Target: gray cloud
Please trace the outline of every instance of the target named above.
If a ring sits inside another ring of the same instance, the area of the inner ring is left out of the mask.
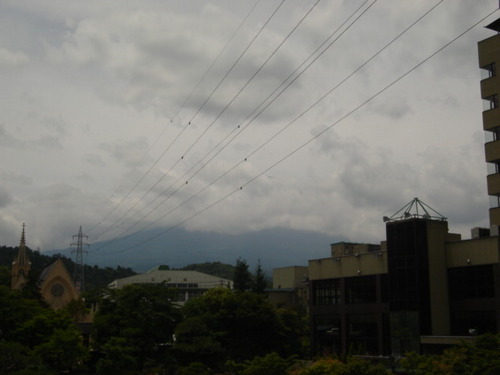
[[[0,228],[8,228],[14,245],[19,239],[20,222],[27,221],[31,243],[44,249],[65,247],[80,225],[98,228],[93,235],[117,221],[130,223],[156,198],[176,192],[143,223],[175,225],[191,217],[184,225],[195,229],[237,232],[279,225],[302,229],[311,229],[355,240],[379,241],[385,235],[381,216],[389,215],[417,196],[450,218],[450,228],[467,234],[469,227],[487,224],[487,203],[476,48],[477,41],[491,35],[482,24],[357,111],[349,113],[495,7],[491,2],[444,2],[418,25],[284,131],[280,130],[346,77],[432,5],[424,3],[378,2],[233,142],[208,163],[214,148],[362,2],[321,3],[211,128],[207,128],[312,4],[288,1],[208,101],[208,97],[278,3],[262,1],[189,100],[180,108],[252,5],[225,1],[156,2],[147,0],[133,3],[92,1],[81,3],[37,1],[0,3],[0,76],[5,83],[0,93],[0,147],[3,153]],[[303,144],[334,123],[333,128],[301,149]],[[116,204],[120,204],[114,213],[103,220]]]

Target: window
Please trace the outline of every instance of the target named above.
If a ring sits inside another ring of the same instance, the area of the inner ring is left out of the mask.
[[[51,289],[51,294],[55,297],[61,297],[64,293],[64,287],[60,284],[54,284]]]
[[[313,282],[313,305],[335,305],[341,303],[341,286],[340,279],[330,279],[328,280],[321,280]]]
[[[360,277],[352,277],[346,278],[345,283],[346,303],[350,304],[371,303],[376,303],[377,299],[377,285],[375,276],[362,276]]]
[[[344,248],[344,254],[342,255],[352,255],[354,252],[354,248],[352,244],[346,244]]]
[[[484,98],[483,99],[483,111],[486,111],[497,108],[498,106],[498,96],[495,94]]]
[[[493,77],[494,76],[496,76],[496,68],[495,63],[492,63],[485,66],[481,67],[481,80]]]
[[[490,265],[486,265],[482,266],[472,266],[448,269],[448,281],[450,293],[450,297],[452,301],[479,298],[493,298],[495,294],[494,291],[494,282],[493,267]]]

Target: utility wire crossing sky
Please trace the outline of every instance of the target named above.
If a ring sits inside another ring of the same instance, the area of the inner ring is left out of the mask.
[[[22,221],[28,223],[28,246],[45,250],[67,247],[80,224],[91,242],[133,237],[135,232],[160,226],[167,242],[169,230],[181,226],[190,229],[236,233],[275,227],[313,230],[358,241],[380,241],[384,236],[383,216],[388,216],[416,196],[449,218],[450,230],[468,236],[471,227],[488,225],[488,203],[481,123],[480,75],[477,63],[477,42],[492,34],[483,27],[499,16],[495,1],[446,1],[401,3],[394,1],[249,1],[220,1],[170,1],[51,3],[45,1],[3,2],[0,6],[0,74],[3,82],[0,116],[0,147],[3,161],[0,168],[0,233],[6,245],[17,245]],[[146,244],[142,242],[122,251],[133,250]],[[106,246],[90,249],[105,252]]]

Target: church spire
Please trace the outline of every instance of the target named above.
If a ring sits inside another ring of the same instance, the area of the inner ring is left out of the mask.
[[[30,269],[31,263],[28,258],[27,251],[25,235],[25,223],[23,223],[21,238],[19,247],[17,255],[14,260],[12,264],[11,281],[11,289],[21,289],[22,286],[27,280]]]

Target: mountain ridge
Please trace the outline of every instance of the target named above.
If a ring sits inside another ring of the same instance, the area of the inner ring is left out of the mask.
[[[167,236],[163,234],[166,228],[157,228],[139,232],[127,237],[110,241],[104,241],[93,244],[89,247],[85,263],[112,267],[119,266],[132,268],[137,272],[144,272],[159,265],[164,264],[174,268],[179,268],[192,263],[215,262],[234,264],[238,258],[245,259],[251,267],[255,266],[260,259],[263,268],[269,271],[273,268],[297,265],[306,265],[309,259],[323,258],[330,256],[329,245],[334,242],[344,241],[344,239],[312,231],[276,227],[274,228],[246,232],[239,234],[225,234],[216,232],[198,231],[192,231],[181,228],[176,228],[169,231]],[[58,253],[71,257],[71,248],[52,250],[43,253],[52,254]]]

